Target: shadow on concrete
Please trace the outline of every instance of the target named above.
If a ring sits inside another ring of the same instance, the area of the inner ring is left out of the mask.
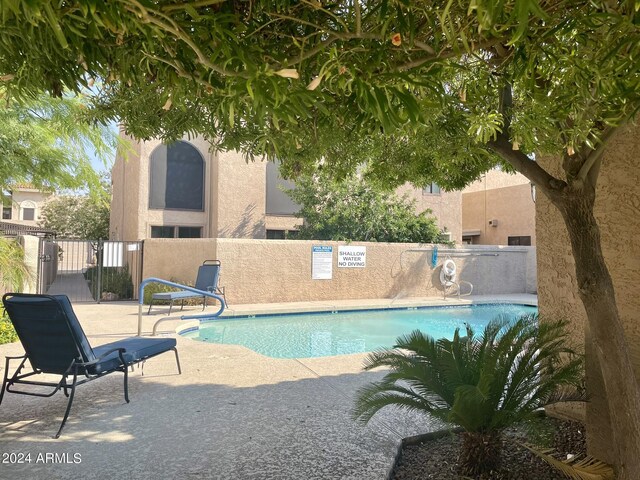
[[[358,387],[380,378],[380,371],[307,378],[269,383],[267,370],[264,384],[235,387],[216,382],[199,383],[197,377],[209,374],[197,365],[182,365],[188,372],[182,376],[173,375],[171,362],[156,367],[150,361],[142,378],[137,369],[130,379],[130,404],[125,404],[122,394],[122,376],[114,374],[79,388],[69,421],[60,440],[51,440],[65,408],[66,399],[61,393],[50,399],[7,395],[0,409],[0,452],[30,452],[33,461],[41,453],[59,454],[58,462],[3,465],[0,478],[110,478],[124,478],[327,479],[338,478],[369,479],[386,478],[402,437],[435,429],[427,417],[405,414],[393,409],[382,411],[366,427],[350,418],[354,395]],[[293,375],[309,375],[308,368],[293,359]],[[81,463],[67,463],[67,457],[79,454]],[[211,377],[220,376],[220,372],[208,372]]]

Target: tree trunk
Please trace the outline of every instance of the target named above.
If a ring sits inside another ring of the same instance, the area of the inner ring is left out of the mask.
[[[612,279],[605,263],[601,245],[599,228],[593,213],[595,198],[595,188],[589,192],[566,192],[562,195],[551,200],[559,209],[565,222],[570,239],[574,258],[580,297],[585,307],[592,338],[602,372],[610,417],[615,450],[617,478],[621,480],[633,480],[640,479],[640,387],[636,379],[626,342],[625,333],[618,311]]]
[[[461,433],[462,439],[461,451],[459,460],[460,474],[474,477],[483,474],[494,472],[498,469],[500,464],[501,444],[501,434],[494,432],[490,433],[468,432]]]

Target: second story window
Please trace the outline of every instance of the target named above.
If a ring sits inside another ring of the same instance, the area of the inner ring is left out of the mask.
[[[436,183],[432,183],[428,185],[424,187],[423,186],[422,193],[424,194],[440,195],[440,188]]]
[[[197,149],[185,141],[180,141],[167,145],[160,145],[152,153],[150,159],[150,178],[149,209],[168,209],[200,211],[204,211],[204,183],[205,165],[204,160]]]

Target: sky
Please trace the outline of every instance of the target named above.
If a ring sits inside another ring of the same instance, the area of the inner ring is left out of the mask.
[[[94,151],[90,147],[86,152],[91,159],[91,163],[94,169],[98,172],[110,172],[113,164],[115,160],[115,150],[111,156],[107,165],[101,160],[97,158]],[[116,122],[112,122],[109,126],[109,129],[113,131],[117,135],[118,131],[118,127]]]

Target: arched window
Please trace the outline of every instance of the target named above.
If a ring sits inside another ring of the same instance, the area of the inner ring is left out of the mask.
[[[204,211],[204,184],[205,166],[203,158],[196,148],[184,141],[179,141],[168,145],[159,145],[152,153],[150,159],[150,185],[149,208],[156,209],[170,209]]]

